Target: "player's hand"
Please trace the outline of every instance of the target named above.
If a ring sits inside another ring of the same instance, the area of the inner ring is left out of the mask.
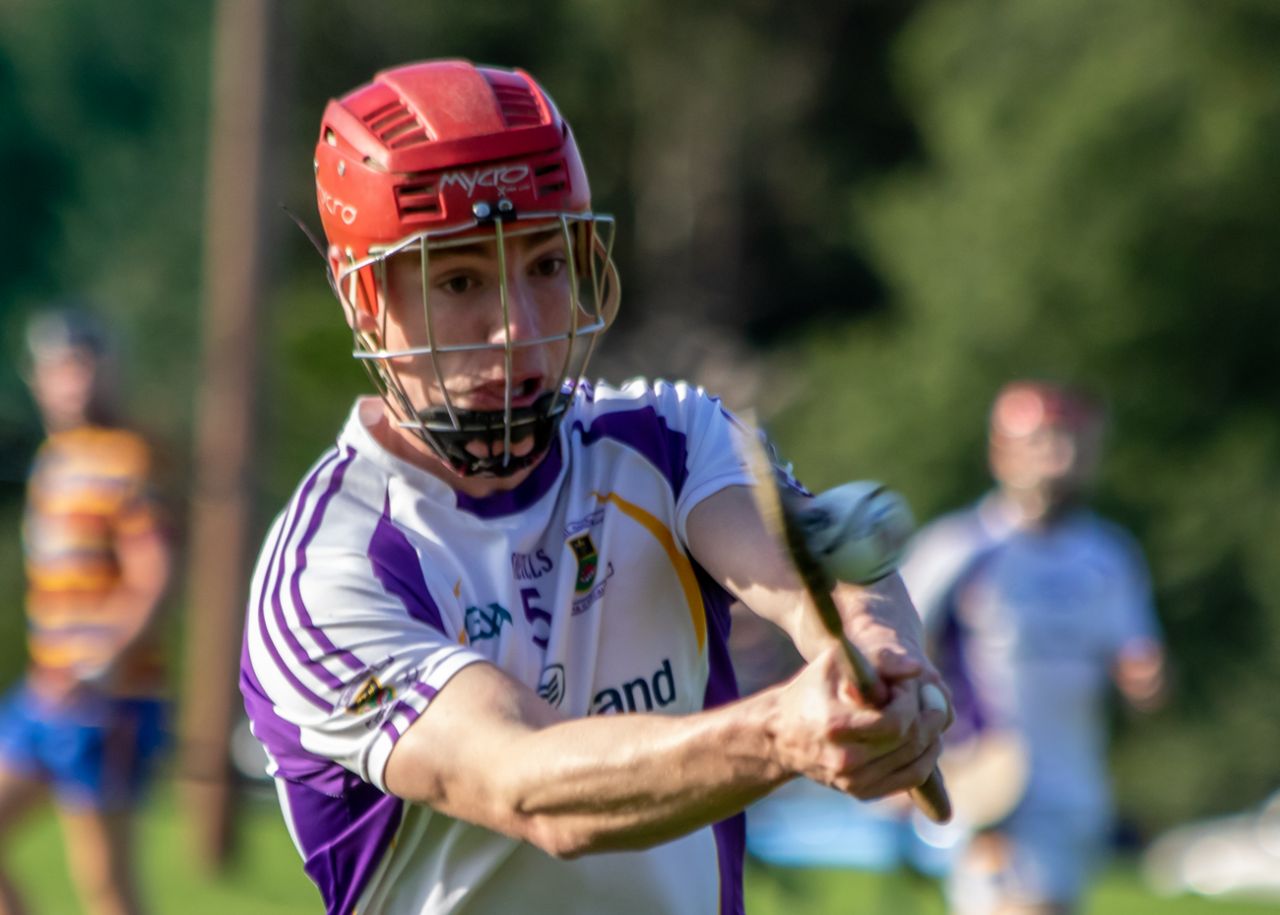
[[[878,708],[859,697],[843,653],[835,646],[819,655],[792,680],[778,688],[776,720],[771,728],[779,761],[786,770],[866,800],[911,789],[928,778],[941,751],[940,735],[948,719],[944,710],[921,707],[917,677],[889,682],[885,704]]]
[[[909,654],[897,646],[883,648],[869,654],[868,658],[878,672],[883,692],[873,701],[886,702],[896,689],[913,693],[922,714],[928,710],[943,716],[942,731],[951,726],[954,720],[951,693],[938,671],[926,657]],[[931,697],[926,687],[933,687]]]
[[[81,706],[96,700],[101,692],[97,683],[81,679],[66,671],[42,672],[30,674],[28,682],[32,690],[47,705],[63,708]]]
[[[882,688],[878,695],[866,697],[875,704],[887,703],[892,686],[899,684],[919,694],[928,683],[937,689],[946,705],[946,729],[953,721],[951,694],[940,673],[925,653],[917,614],[899,577],[894,575],[865,590],[839,585],[835,596],[840,603],[855,602],[864,604],[869,612],[848,615],[846,628],[849,639],[871,663],[878,673]],[[932,704],[920,697],[920,705]],[[935,693],[932,705],[939,699]]]

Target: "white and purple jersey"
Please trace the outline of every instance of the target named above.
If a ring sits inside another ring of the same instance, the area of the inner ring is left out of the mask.
[[[1109,807],[1103,705],[1113,663],[1126,646],[1158,637],[1147,573],[1139,548],[1129,535],[1089,511],[1079,510],[1043,529],[1018,527],[998,495],[990,495],[973,508],[944,517],[920,532],[901,573],[920,612],[956,700],[957,720],[952,739],[988,727],[1011,728],[1023,736],[1031,756],[1031,775],[1022,806],[1039,810],[1095,811],[1101,817]]]
[[[241,687],[254,732],[267,750],[286,822],[329,913],[555,912],[560,913],[733,913],[742,911],[743,822],[741,815],[646,851],[556,859],[532,846],[385,793],[384,765],[394,745],[456,672],[477,660],[495,664],[570,717],[640,711],[685,715],[737,697],[726,646],[731,598],[688,554],[685,522],[693,506],[723,488],[751,482],[733,441],[740,432],[718,401],[687,385],[633,381],[621,387],[581,385],[546,458],[518,488],[483,499],[472,499],[378,446],[367,429],[382,407],[377,401],[359,401],[336,445],[313,468],[267,536],[252,584],[241,667]]]

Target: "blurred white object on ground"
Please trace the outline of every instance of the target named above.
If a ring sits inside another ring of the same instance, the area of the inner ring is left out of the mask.
[[[1235,895],[1280,901],[1280,792],[1276,792],[1255,811],[1192,823],[1177,827],[1157,838],[1144,855],[1143,868],[1146,879],[1155,891],[1168,895],[1187,892],[1210,896]]]

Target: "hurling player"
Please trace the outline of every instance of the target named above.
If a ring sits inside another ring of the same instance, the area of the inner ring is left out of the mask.
[[[0,835],[6,835],[31,805],[51,789],[63,827],[74,881],[86,912],[102,915],[140,912],[131,861],[131,815],[150,764],[163,742],[163,668],[153,624],[169,575],[170,550],[152,494],[150,449],[136,433],[121,427],[115,416],[106,339],[101,327],[85,312],[67,307],[38,314],[27,326],[27,379],[47,432],[30,473],[23,529],[26,572],[29,664],[24,680],[0,705]],[[0,872],[0,912],[25,912],[11,882]]]
[[[918,619],[896,575],[873,590],[842,585],[838,593],[853,639],[875,660],[888,685],[883,710],[858,702],[842,659],[804,613],[801,585],[757,514],[735,440],[743,432],[717,400],[688,384],[636,381],[617,387],[581,379],[592,348],[616,315],[621,287],[611,255],[613,222],[592,210],[587,179],[572,132],[542,87],[530,75],[452,60],[397,66],[328,105],[315,152],[316,188],[330,275],[362,361],[382,396],[358,399],[335,445],[315,464],[267,535],[250,593],[240,684],[254,732],[264,744],[293,839],[329,913],[553,912],[558,913],[741,913],[744,806],[787,780],[803,775],[864,798],[903,791],[924,781],[938,754],[946,710],[920,709],[920,686],[940,680],[921,652]],[[739,701],[725,643],[735,595],[788,631],[810,663],[788,683]]]
[[[996,759],[981,748],[1007,747],[1011,735],[1022,758],[1003,765],[981,790],[996,794],[1017,785],[1004,811],[971,837],[950,880],[952,911],[959,913],[1067,913],[1075,911],[1091,870],[1105,846],[1110,826],[1104,707],[1107,683],[1114,682],[1133,705],[1146,710],[1158,702],[1162,684],[1162,654],[1144,559],[1131,536],[1086,508],[1082,502],[1098,464],[1104,420],[1101,407],[1077,390],[1040,382],[1009,383],[998,395],[991,412],[989,460],[998,487],[972,507],[939,520],[921,532],[902,571],[956,698],[958,721],[945,758]],[[964,811],[963,772],[949,769],[959,812]]]

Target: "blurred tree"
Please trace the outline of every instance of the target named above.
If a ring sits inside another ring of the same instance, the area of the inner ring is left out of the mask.
[[[73,3],[23,4],[5,10],[0,31],[0,57],[11,66],[15,89],[45,145],[3,136],[46,164],[44,171],[27,171],[31,181],[10,181],[8,190],[33,198],[29,211],[51,219],[52,234],[37,234],[23,244],[43,245],[47,266],[42,285],[30,290],[26,304],[46,294],[81,294],[100,305],[129,348],[130,391],[146,391],[146,419],[163,438],[185,437],[199,276],[199,233],[203,203],[203,131],[207,110],[208,2],[174,4],[148,0],[123,5],[102,0],[77,0]],[[48,168],[60,164],[56,189],[49,188]]]
[[[1268,263],[1280,244],[1280,7],[1256,0],[1228,0],[1208,6],[1182,0],[951,0],[929,4],[909,23],[897,51],[899,77],[924,142],[927,161],[869,186],[849,186],[845,238],[865,252],[886,286],[893,310],[868,322],[820,327],[790,356],[811,383],[777,423],[788,452],[819,486],[862,473],[887,477],[907,491],[924,517],[971,499],[987,485],[983,447],[985,409],[998,384],[1015,375],[1048,376],[1084,382],[1110,399],[1115,426],[1102,499],[1105,509],[1134,528],[1148,549],[1180,679],[1175,708],[1120,746],[1123,801],[1149,824],[1254,801],[1280,781],[1280,730],[1265,726],[1280,688],[1280,572],[1271,551],[1280,533],[1280,337],[1273,331],[1280,280]],[[856,455],[861,472],[841,462]]]
[[[22,555],[17,546],[23,491],[28,466],[39,436],[38,424],[19,373],[14,369],[20,364],[22,319],[19,303],[24,297],[49,291],[57,261],[55,254],[58,226],[55,214],[63,201],[68,168],[63,155],[32,115],[12,62],[0,52],[0,174],[6,175],[5,219],[0,220],[0,250],[4,251],[11,267],[0,275],[0,354],[7,369],[0,377],[0,541],[6,540],[15,547],[0,551],[0,586],[12,593],[21,593]],[[0,619],[0,689],[19,668],[25,657],[25,620],[15,608]]]
[[[0,342],[6,365],[15,366],[21,349],[21,298],[49,290],[56,263],[58,225],[55,216],[65,194],[68,169],[61,152],[31,115],[11,62],[0,53],[0,173],[11,177],[5,192],[6,219],[0,221],[0,247],[16,267],[0,274]],[[6,489],[23,483],[35,433],[34,420],[19,374],[11,370],[0,376],[0,482]]]

